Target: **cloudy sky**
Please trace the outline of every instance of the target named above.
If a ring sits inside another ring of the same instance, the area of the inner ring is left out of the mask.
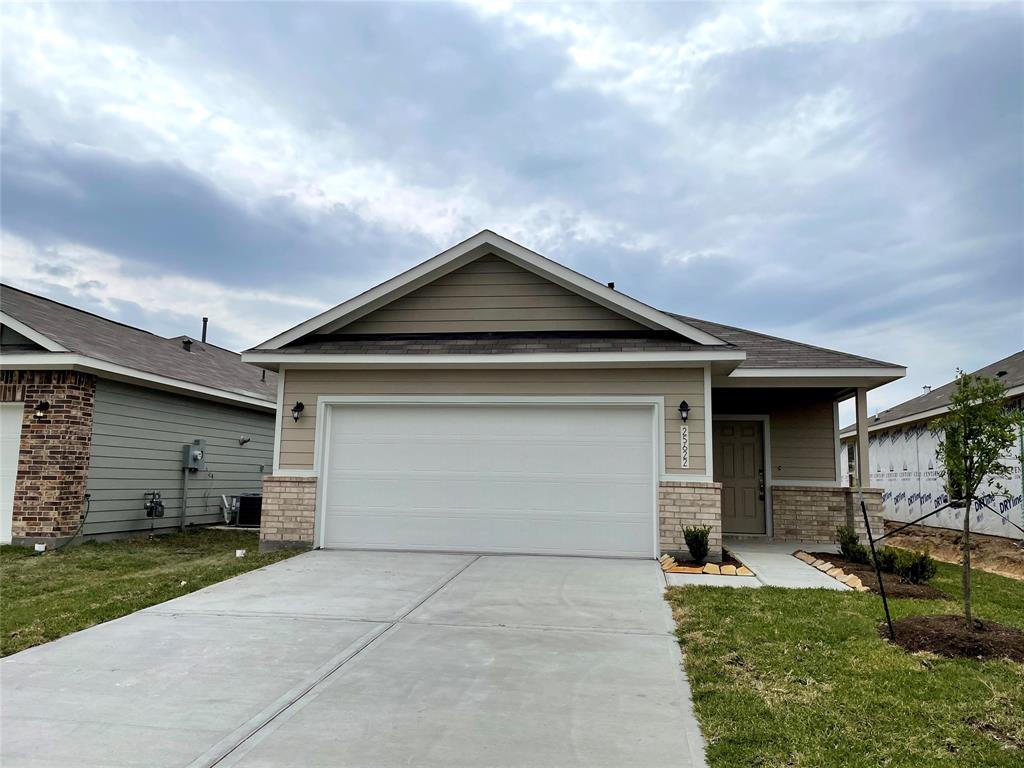
[[[976,368],[1024,347],[1024,17],[1020,4],[794,4],[520,5],[472,1],[464,4],[228,4],[6,5],[2,12],[2,271],[3,281],[164,334],[198,333],[200,315],[211,315],[212,341],[238,350],[258,342],[484,228],[490,228],[655,306],[909,365],[908,379],[873,393],[871,407],[886,407],[949,379],[955,367]]]

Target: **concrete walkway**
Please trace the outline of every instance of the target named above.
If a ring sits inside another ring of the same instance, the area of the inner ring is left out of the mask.
[[[752,570],[759,582],[764,585],[792,588],[821,588],[842,591],[850,588],[794,557],[792,553],[800,548],[806,551],[837,551],[834,546],[822,544],[782,543],[758,540],[725,538],[724,546],[734,557]]]
[[[395,766],[493,767],[674,765],[684,768],[704,766],[703,751],[657,562],[545,557],[504,557],[336,551],[309,553],[4,659],[0,665],[3,700],[0,761],[5,768],[71,766],[146,767],[194,766],[391,768]]]

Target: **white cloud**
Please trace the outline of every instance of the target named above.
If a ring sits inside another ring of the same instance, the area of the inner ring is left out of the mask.
[[[300,128],[278,111],[254,83],[224,72],[180,69],[162,62],[160,50],[143,51],[105,37],[103,28],[75,26],[85,22],[65,18],[52,7],[8,5],[3,12],[5,79],[18,87],[8,90],[5,107],[16,110],[33,135],[53,140],[82,141],[140,159],[178,162],[211,180],[234,197],[251,204],[273,196],[295,200],[314,216],[342,206],[373,226],[422,236],[444,247],[478,229],[503,225],[516,233],[529,235],[531,244],[538,248],[562,237],[544,223],[553,216],[578,238],[607,238],[614,227],[563,202],[541,194],[533,206],[513,206],[491,201],[499,192],[471,178],[431,187],[410,182],[396,165],[365,154],[357,138],[340,122],[328,133],[312,133]],[[34,110],[16,101],[18,92],[49,100],[43,108]],[[182,61],[181,41],[174,42],[175,61]],[[61,124],[74,126],[62,135]]]
[[[603,6],[550,4],[538,6],[483,0],[467,0],[484,18],[502,20],[510,30],[555,40],[563,44],[572,66],[561,86],[589,88],[621,100],[676,136],[671,152],[675,160],[697,163],[716,172],[726,168],[732,174],[782,172],[791,183],[854,169],[867,154],[867,139],[848,141],[810,160],[825,143],[852,126],[859,110],[853,94],[843,87],[832,87],[819,93],[802,93],[781,100],[773,114],[759,119],[741,117],[735,122],[709,124],[692,108],[693,94],[705,91],[713,83],[710,65],[723,58],[757,50],[813,44],[855,43],[898,33],[914,23],[919,13],[910,5],[863,4],[852,8],[833,4],[764,2],[760,4],[731,3],[717,8],[712,16],[689,25],[663,26],[644,20],[645,6],[636,4]]]
[[[106,316],[116,320],[128,302],[155,324],[159,324],[167,335],[175,335],[197,327],[199,316],[211,316],[217,343],[223,346],[246,349],[327,308],[320,302],[294,295],[245,289],[163,271],[139,275],[139,267],[111,254],[73,244],[63,244],[43,249],[22,238],[0,231],[0,250],[3,282],[36,293],[46,293],[46,288],[63,290],[85,303],[100,306]]]
[[[620,98],[647,111],[655,119],[670,122],[708,64],[716,59],[758,49],[827,42],[856,42],[895,34],[916,21],[918,11],[908,4],[863,4],[853,7],[814,3],[782,3],[771,0],[759,4],[731,3],[720,6],[712,16],[688,27],[643,26],[644,6],[635,4],[603,6],[553,4],[537,5],[484,0],[467,0],[483,17],[501,19],[513,29],[563,42],[574,68],[566,83],[588,86]]]

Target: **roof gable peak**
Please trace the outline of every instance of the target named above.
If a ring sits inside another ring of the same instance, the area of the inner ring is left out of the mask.
[[[375,287],[312,318],[259,345],[254,349],[265,350],[278,349],[313,333],[336,330],[490,253],[495,255],[643,326],[656,330],[670,331],[701,345],[718,346],[727,343],[711,334],[643,303],[543,256],[488,229],[484,229],[473,236]]]

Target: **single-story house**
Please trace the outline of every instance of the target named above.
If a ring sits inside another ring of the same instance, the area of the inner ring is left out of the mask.
[[[221,496],[260,491],[262,475],[272,464],[276,376],[242,363],[239,354],[188,337],[164,338],[3,284],[0,295],[0,542],[61,544],[78,533],[84,538],[105,538],[221,521]],[[198,441],[190,455],[203,451],[189,471],[184,470],[184,447]],[[159,492],[164,516],[151,516],[160,511],[153,494]]]
[[[888,520],[911,522],[948,503],[942,467],[935,450],[943,435],[929,425],[948,411],[950,399],[957,386],[954,380],[877,414],[868,420],[869,441],[871,460],[870,484],[883,490],[883,517]],[[978,532],[1024,540],[1024,486],[1022,482],[1020,455],[1024,453],[1024,433],[1016,450],[1004,457],[1005,464],[1011,468],[1012,476],[1000,481],[1009,493],[985,499],[995,512],[978,503],[972,511],[971,527]],[[1024,350],[974,371],[972,375],[995,378],[1002,382],[1009,407],[1024,408]],[[963,526],[963,510],[946,508],[921,521],[922,525],[959,529]],[[856,448],[856,427],[851,425],[840,431],[845,463],[851,466]]]
[[[827,541],[852,515],[853,495],[840,484],[838,402],[856,396],[863,412],[866,391],[906,375],[900,366],[658,310],[486,230],[411,269],[243,353],[245,361],[279,373],[273,474],[264,479],[262,545],[557,554],[645,557],[684,549],[682,526],[706,523],[711,529],[712,554],[721,555],[722,534]],[[881,492],[868,493],[872,514],[877,514]]]
[[[473,237],[243,353],[244,361],[279,374],[272,474],[264,478],[262,545],[590,555],[644,557],[683,550],[683,525],[709,524],[713,556],[721,556],[722,534],[823,542],[833,540],[837,525],[859,520],[839,462],[839,401],[855,396],[863,415],[867,390],[905,376],[901,366],[658,310],[484,229]],[[872,515],[879,515],[881,491],[865,493]]]

